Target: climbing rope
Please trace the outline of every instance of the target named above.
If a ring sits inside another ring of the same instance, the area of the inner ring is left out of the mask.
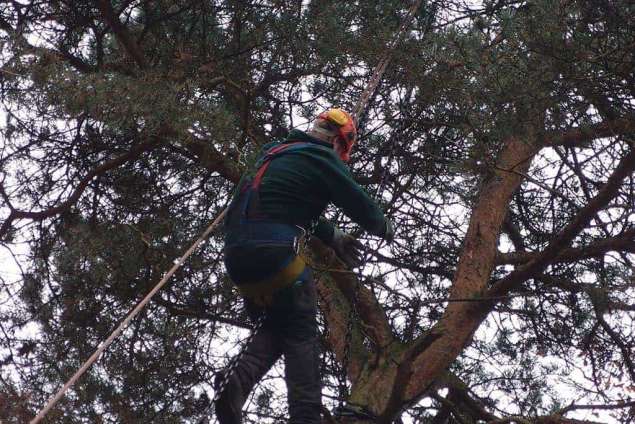
[[[358,318],[357,306],[361,289],[361,282],[364,278],[361,266],[355,273],[356,279],[347,319],[347,324],[342,362],[342,372],[338,377],[338,405],[336,409],[336,415],[342,417],[355,417],[361,419],[372,419],[372,413],[355,405],[346,405],[346,400],[349,396],[348,383],[347,385],[354,325]],[[375,92],[392,58],[394,51],[404,37],[423,1],[418,0],[413,3],[402,21],[398,30],[392,38],[375,68],[370,80],[355,106],[355,116],[359,126],[369,101]],[[389,166],[385,166],[380,177],[380,182],[373,197],[376,201],[383,191],[388,174]],[[388,164],[391,162],[395,148],[395,143],[391,143],[388,158]],[[366,263],[371,254],[366,246],[363,253],[364,259],[361,263]]]
[[[100,356],[124,330],[132,320],[149,302],[152,298],[169,280],[172,276],[198,247],[216,228],[222,220],[227,210],[227,208],[220,213],[203,233],[175,263],[160,281],[126,317],[105,341],[101,343],[92,355],[55,395],[50,398],[44,408],[31,420],[29,424],[35,424],[39,423],[81,376],[97,361]],[[354,108],[354,115],[359,123],[367,106],[391,60],[394,50],[403,38],[423,0],[415,0],[402,22],[396,34],[388,44],[374,70],[370,80]],[[354,318],[359,288],[358,282],[352,301],[351,312]],[[262,317],[256,324],[254,330],[248,339],[249,341],[254,336],[264,320]],[[348,342],[345,355],[346,360],[343,367],[346,371],[350,354]],[[348,333],[352,333],[352,323],[353,319],[349,319],[349,328],[347,332],[347,341],[351,338]],[[224,377],[222,387],[227,384],[230,372],[226,371]],[[217,389],[214,398],[216,400],[222,391]],[[230,366],[236,367],[237,359]],[[360,269],[358,277],[362,277]]]
[[[373,94],[376,90],[391,60],[395,49],[402,40],[405,35],[406,31],[410,26],[414,17],[424,1],[422,0],[416,0],[409,9],[407,14],[402,21],[398,30],[386,47],[379,61],[375,67],[371,78],[366,87],[360,96],[354,108],[354,115],[359,123]]]

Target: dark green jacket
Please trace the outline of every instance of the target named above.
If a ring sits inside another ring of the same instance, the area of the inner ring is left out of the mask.
[[[325,143],[299,130],[292,130],[284,143],[299,142],[311,142],[309,147],[284,154],[271,161],[260,186],[261,209],[264,214],[273,219],[308,228],[311,222],[318,219],[330,202],[341,209],[348,217],[370,233],[379,236],[383,236],[386,228],[386,219],[382,211],[360,185],[356,183],[346,166],[334,151],[331,144]],[[333,225],[321,218],[314,234],[328,244],[332,239]],[[263,153],[271,148],[280,143],[270,143],[263,148]]]

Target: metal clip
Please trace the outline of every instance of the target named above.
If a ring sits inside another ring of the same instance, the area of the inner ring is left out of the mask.
[[[307,235],[307,231],[302,227],[298,225],[295,226],[300,229],[302,233],[300,236],[296,236],[293,241],[293,249],[296,255],[298,255],[300,251],[300,241],[304,239]]]

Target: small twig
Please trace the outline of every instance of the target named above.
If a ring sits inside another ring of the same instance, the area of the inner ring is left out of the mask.
[[[2,68],[0,68],[0,72],[10,75],[15,76],[23,76],[20,74],[18,74],[7,70]]]
[[[520,176],[532,183],[547,191],[556,196],[564,200],[572,205],[577,208],[579,207],[574,201],[568,198],[563,194],[556,190],[549,187],[545,184],[533,178],[527,174],[517,171],[513,169],[509,169],[501,168],[495,165],[492,165],[492,168],[500,171],[512,173]]]

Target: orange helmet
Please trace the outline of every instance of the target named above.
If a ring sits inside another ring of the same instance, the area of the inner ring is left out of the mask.
[[[335,148],[343,161],[347,163],[350,159],[350,153],[357,137],[356,124],[352,116],[347,112],[338,108],[333,108],[321,113],[318,117],[318,119],[322,119],[332,123],[338,128]]]

